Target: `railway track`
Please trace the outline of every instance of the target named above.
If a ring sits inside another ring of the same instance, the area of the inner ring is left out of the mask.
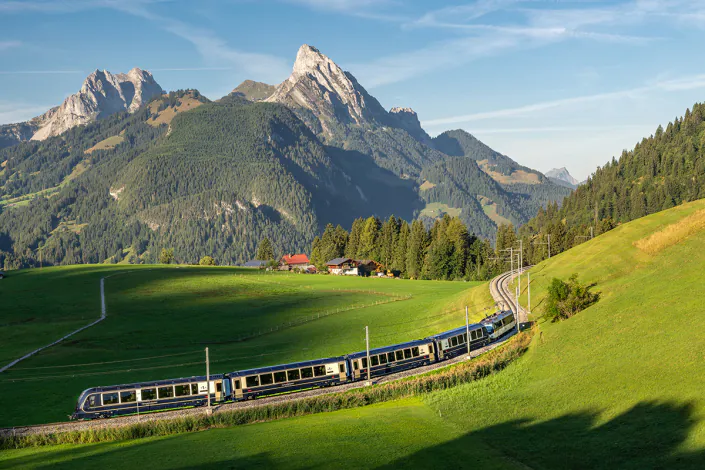
[[[528,323],[528,318],[526,310],[521,305],[517,305],[514,293],[509,289],[508,284],[516,277],[517,273],[516,271],[510,271],[499,275],[490,281],[490,292],[493,298],[498,304],[502,304],[506,308],[510,309],[514,312],[518,313],[518,318],[520,329]]]
[[[78,431],[89,429],[117,428],[151,421],[177,419],[182,417],[203,414],[207,412],[205,407],[185,409],[146,414],[137,416],[134,415],[89,421],[71,421],[13,427],[9,428],[0,428],[0,437]],[[364,382],[354,382],[330,388],[321,388],[285,395],[269,397],[250,401],[221,404],[213,407],[213,412],[218,413],[247,408],[261,407],[277,403],[306,399],[312,397],[342,392],[364,387]],[[466,353],[453,359],[381,377],[374,380],[374,384],[381,384],[421,374],[466,360]],[[506,285],[512,277],[512,273],[505,273],[490,281],[490,292],[495,300],[503,302],[505,306],[514,309],[514,303]],[[514,336],[516,331],[498,341],[471,352],[470,357],[474,358],[499,346]]]

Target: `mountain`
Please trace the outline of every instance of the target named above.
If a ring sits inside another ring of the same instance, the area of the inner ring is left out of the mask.
[[[276,88],[275,86],[264,83],[251,80],[245,80],[232,91],[230,94],[244,98],[250,101],[260,101],[264,100],[270,96],[275,92]]]
[[[571,176],[567,169],[563,167],[559,169],[553,169],[546,173],[546,176],[552,181],[557,184],[562,185],[574,189],[581,183]]]
[[[96,70],[87,77],[78,93],[68,96],[62,104],[27,122],[0,126],[0,149],[27,140],[42,140],[59,135],[74,127],[102,119],[121,111],[134,112],[153,97],[160,95],[164,92],[149,72],[134,68],[126,74],[113,74],[105,70]]]
[[[329,223],[350,227],[357,217],[396,215],[406,220],[419,219],[429,224],[446,214],[456,214],[476,235],[492,239],[499,224],[522,224],[541,207],[563,198],[569,191],[492,150],[466,133],[454,133],[464,150],[455,154],[427,135],[413,110],[399,106],[387,111],[355,79],[312,46],[301,47],[290,77],[274,88],[252,81],[246,81],[225,97],[212,103],[194,89],[154,95],[147,104],[128,93],[105,92],[117,105],[96,107],[87,123],[42,140],[31,140],[0,150],[0,263],[10,268],[36,265],[40,250],[45,264],[66,264],[84,262],[154,262],[162,248],[172,247],[179,262],[196,262],[206,253],[225,265],[251,259],[261,237],[268,237],[278,252],[309,251],[313,238]],[[514,167],[507,182],[501,179],[504,164]],[[106,83],[96,73],[94,83]]]
[[[520,231],[527,237],[551,235],[551,253],[557,253],[584,241],[591,235],[590,228],[595,236],[620,224],[691,201],[705,197],[705,104],[700,103],[687,110],[684,116],[667,125],[665,130],[660,125],[653,135],[637,143],[633,150],[623,152],[619,159],[613,159],[600,168],[564,200],[561,207],[551,204],[545,209],[541,209]]]

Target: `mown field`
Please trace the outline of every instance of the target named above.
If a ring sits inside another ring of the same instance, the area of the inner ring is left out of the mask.
[[[0,408],[0,427],[62,420],[72,412],[78,393],[92,386],[204,374],[204,347],[209,346],[212,373],[349,353],[364,349],[364,326],[370,325],[372,347],[418,338],[464,323],[463,304],[470,303],[475,319],[484,314],[484,308],[492,303],[487,295],[467,294],[473,283],[379,279],[272,273],[233,268],[129,266],[76,266],[12,272],[0,284],[0,294],[4,307],[0,327],[0,363],[5,364],[100,317],[99,279],[106,277],[105,284],[108,317],[104,321],[31,358],[0,375],[0,395],[14,406]]]
[[[566,278],[575,271],[603,295],[600,302],[566,321],[553,324],[539,323],[540,329],[526,355],[501,372],[483,380],[409,400],[332,413],[191,434],[116,443],[6,451],[0,461],[2,466],[40,466],[55,464],[80,468],[115,462],[147,462],[155,468],[223,467],[235,468],[255,463],[281,468],[319,468],[335,466],[427,468],[440,461],[452,467],[495,468],[702,468],[705,461],[705,321],[705,291],[701,277],[705,263],[705,232],[700,230],[670,245],[661,243],[661,250],[652,254],[635,247],[635,243],[681,220],[705,208],[705,201],[698,201],[626,224],[534,267],[532,298],[540,305],[551,277]],[[464,295],[481,297],[485,284]]]

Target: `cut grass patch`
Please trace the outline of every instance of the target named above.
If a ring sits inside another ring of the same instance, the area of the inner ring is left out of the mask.
[[[424,181],[420,186],[419,189],[422,191],[428,190],[433,188],[437,185],[428,181]]]
[[[124,137],[120,135],[116,136],[112,136],[105,139],[97,143],[92,147],[85,151],[86,154],[90,154],[97,150],[109,150],[113,149],[118,145],[124,141]]]
[[[199,106],[204,103],[188,95],[186,95],[179,99],[179,104],[174,107],[168,107],[164,110],[158,111],[161,101],[157,100],[150,104],[150,111],[152,116],[146,121],[150,126],[157,127],[164,124],[170,124],[174,117],[180,112],[186,112]]]
[[[480,195],[478,199],[482,207],[483,211],[497,226],[510,224],[512,222],[510,220],[498,214],[497,205],[495,202],[488,198]]]
[[[446,213],[452,217],[456,217],[460,216],[462,209],[460,208],[454,208],[442,203],[428,203],[425,207],[421,212],[421,215],[433,218],[437,218],[442,216],[442,214]]]
[[[705,209],[698,211],[679,221],[671,224],[655,233],[634,242],[634,245],[641,250],[652,255],[656,254],[666,248],[681,242],[685,240],[689,237],[701,231],[705,230]]]

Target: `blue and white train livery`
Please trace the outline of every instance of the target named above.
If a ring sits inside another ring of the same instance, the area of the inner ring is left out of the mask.
[[[212,403],[234,402],[343,384],[392,374],[397,372],[451,359],[467,352],[467,333],[469,328],[470,350],[478,349],[505,336],[516,327],[515,315],[510,311],[503,311],[486,318],[478,324],[456,328],[427,338],[369,350],[369,367],[367,350],[342,356],[245,370],[222,374],[211,375],[209,380],[202,376],[86,389],[80,396],[72,419],[92,419],[201,406],[207,403],[209,394]]]

